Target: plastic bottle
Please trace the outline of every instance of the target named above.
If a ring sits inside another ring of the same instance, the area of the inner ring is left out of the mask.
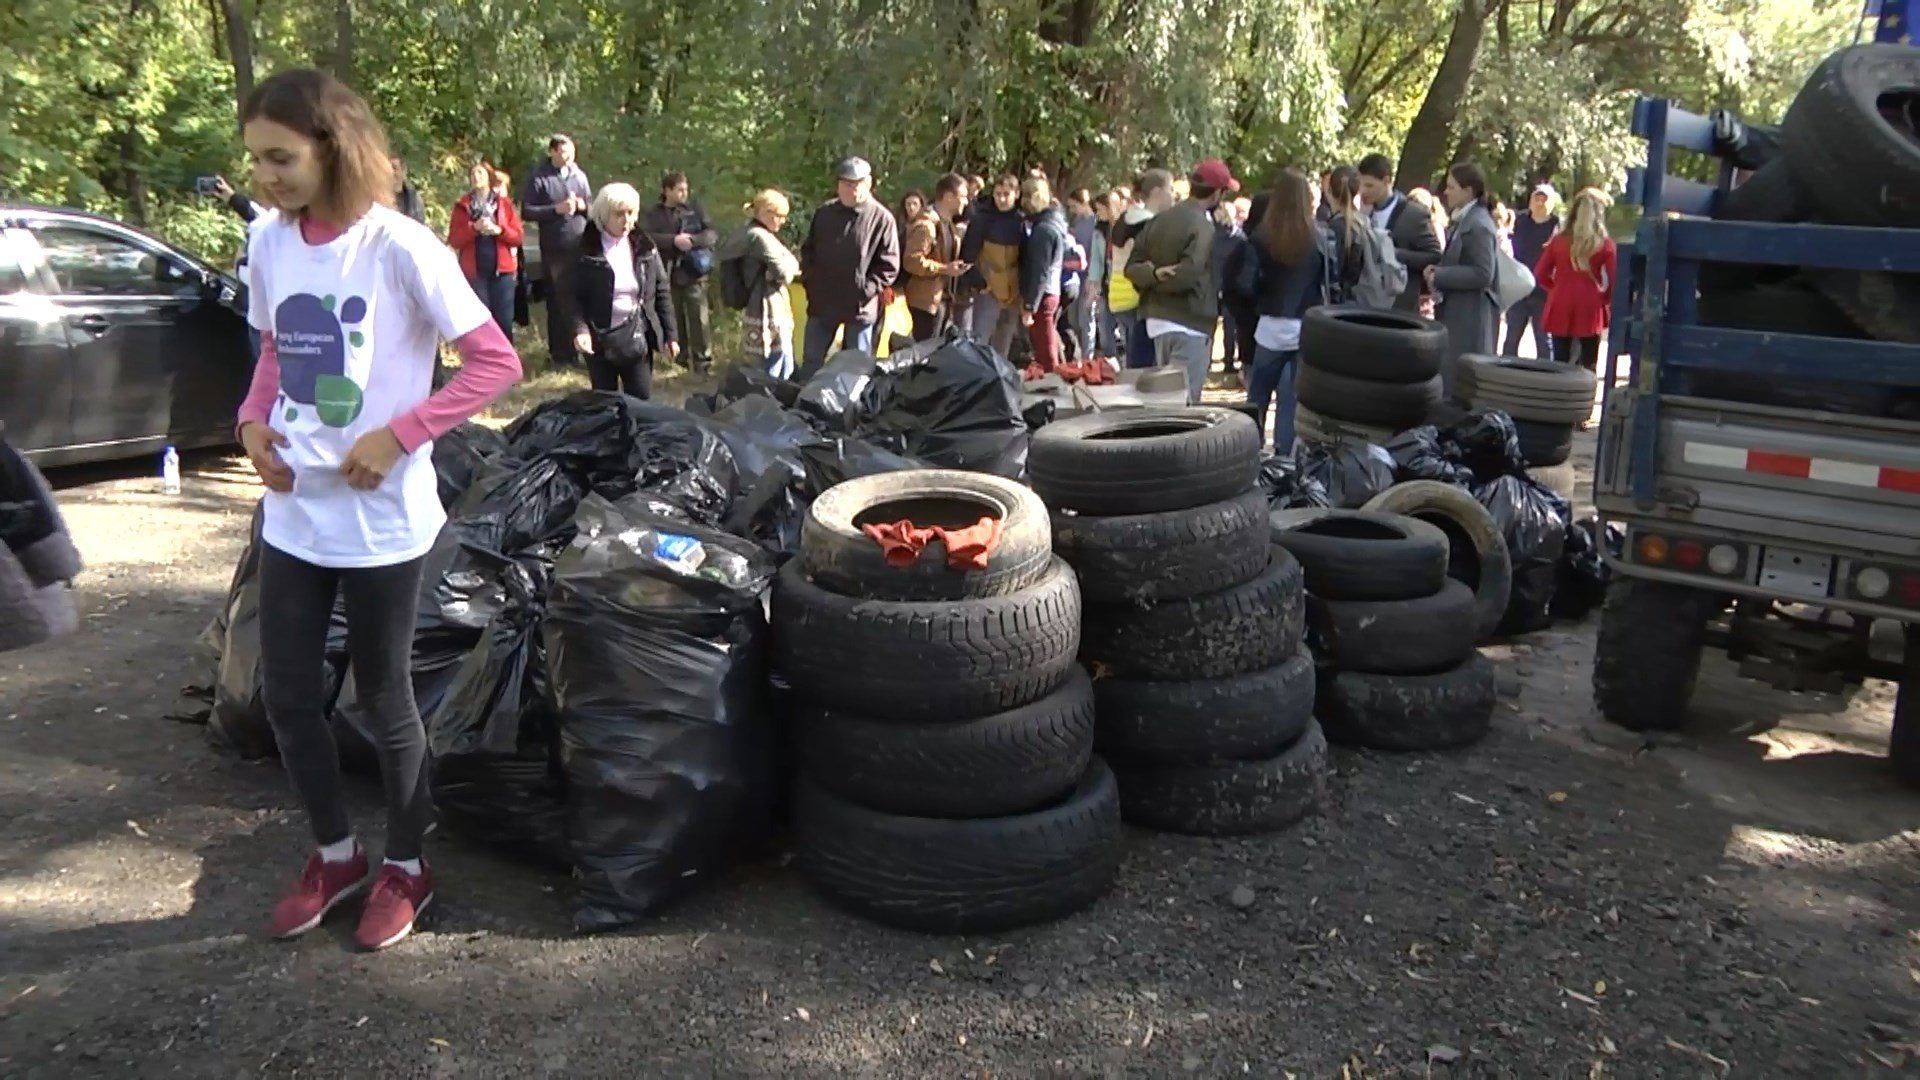
[[[162,475],[164,493],[171,495],[178,495],[182,489],[180,461],[178,452],[171,444],[163,449],[161,476]]]

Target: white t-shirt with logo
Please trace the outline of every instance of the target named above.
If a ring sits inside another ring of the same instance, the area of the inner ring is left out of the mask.
[[[281,382],[268,422],[289,441],[279,452],[294,474],[293,491],[264,496],[263,540],[289,555],[329,569],[397,565],[426,554],[444,523],[429,442],[401,458],[383,482],[370,492],[350,488],[340,469],[355,441],[418,406],[429,397],[439,341],[458,339],[492,318],[464,277],[455,255],[427,227],[387,207],[377,206],[329,244],[307,244],[294,217],[281,216],[252,232],[249,248],[250,323],[275,342]]]

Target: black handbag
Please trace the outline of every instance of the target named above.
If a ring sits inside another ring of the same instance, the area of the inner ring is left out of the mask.
[[[641,328],[642,322],[641,315],[637,312],[623,322],[604,331],[594,331],[592,335],[596,357],[610,364],[623,367],[648,359],[650,352],[646,335]]]

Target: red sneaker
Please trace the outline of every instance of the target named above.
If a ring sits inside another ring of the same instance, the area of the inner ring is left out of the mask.
[[[395,945],[412,933],[416,921],[433,900],[433,885],[431,871],[423,861],[421,874],[416,875],[390,863],[382,865],[363,912],[356,935],[356,942],[363,950],[376,951]]]
[[[292,939],[317,927],[335,906],[365,889],[369,863],[364,850],[356,847],[353,857],[343,862],[327,863],[317,851],[310,855],[300,875],[277,904],[270,919],[270,933],[276,939]]]

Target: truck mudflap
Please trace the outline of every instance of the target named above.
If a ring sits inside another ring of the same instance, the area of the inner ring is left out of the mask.
[[[1603,517],[1627,528],[1627,543],[1615,566],[1629,575],[1720,588],[1737,595],[1790,598],[1888,618],[1920,620],[1920,424],[1672,396],[1660,398],[1655,496],[1649,505],[1634,502],[1628,483],[1628,432],[1641,397],[1634,391],[1617,387],[1609,402],[1601,444],[1609,451],[1596,465],[1595,505]]]

